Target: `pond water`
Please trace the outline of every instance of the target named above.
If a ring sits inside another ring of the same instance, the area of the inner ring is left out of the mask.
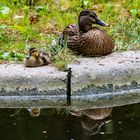
[[[36,117],[31,116],[29,111],[26,109],[0,109],[0,140],[140,140],[140,104],[134,104],[136,105],[132,105],[114,108],[112,113],[110,117],[104,120],[100,121],[92,121],[85,117],[81,118],[78,118],[67,114],[66,111],[62,110],[54,109],[41,109],[41,113],[40,116]]]

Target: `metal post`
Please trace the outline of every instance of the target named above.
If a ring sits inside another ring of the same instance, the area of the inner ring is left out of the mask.
[[[67,82],[67,105],[70,106],[71,104],[71,68],[68,69]]]

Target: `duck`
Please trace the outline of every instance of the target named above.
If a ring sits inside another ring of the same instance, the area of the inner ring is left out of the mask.
[[[28,55],[29,56],[25,57],[24,62],[24,66],[27,67],[37,67],[46,65],[50,64],[50,56],[48,52],[44,51],[39,51],[37,48],[33,47],[29,49]]]
[[[97,24],[101,26],[109,27],[110,25],[99,19],[95,12],[91,10],[82,10],[79,15],[78,20],[78,24],[73,24],[67,25],[62,34],[59,44],[62,45],[62,39],[63,41],[65,37],[67,41],[67,47],[69,48],[77,54],[79,55],[92,56],[101,56],[109,54],[113,51],[114,47],[115,46],[114,41],[110,35],[103,29],[95,26],[95,24]]]

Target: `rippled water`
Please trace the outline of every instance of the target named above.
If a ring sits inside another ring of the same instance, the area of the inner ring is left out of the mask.
[[[32,117],[27,109],[0,109],[0,140],[140,140],[140,104],[134,104],[136,105],[131,105],[122,107],[114,108],[112,115],[108,118],[102,121],[95,122],[90,120],[85,117],[81,118],[77,118],[73,116],[69,115],[68,115],[63,111],[58,110],[54,109],[41,109],[41,113],[39,117]]]

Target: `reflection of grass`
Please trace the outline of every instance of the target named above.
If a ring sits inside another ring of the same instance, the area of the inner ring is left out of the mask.
[[[5,6],[11,9],[5,13],[0,13],[0,60],[21,60],[26,55],[27,51],[26,49],[30,47],[35,47],[42,48],[48,51],[52,54],[52,59],[56,66],[60,67],[61,69],[64,68],[67,63],[73,61],[73,55],[65,46],[63,50],[56,44],[53,46],[54,39],[58,39],[58,37],[66,25],[72,23],[76,23],[79,12],[82,10],[82,7],[89,9],[92,9],[100,16],[98,17],[112,25],[111,27],[106,29],[113,37],[116,43],[116,51],[119,51],[133,49],[140,49],[140,41],[138,37],[140,30],[139,26],[140,22],[140,14],[139,7],[140,3],[139,0],[135,0],[135,2],[132,0],[124,0],[123,2],[120,0],[109,0],[107,3],[106,0],[95,0],[94,2],[91,0],[79,0],[81,1],[73,0],[74,1],[66,0],[68,1],[62,0],[57,1],[49,0],[46,3],[46,0],[33,0],[35,6],[29,6],[24,3],[24,1],[16,0],[13,1],[1,0],[0,5],[0,10],[3,9],[2,6]],[[29,18],[33,16],[37,17],[37,21],[32,23]],[[55,52],[52,52],[52,46],[55,47]],[[28,0],[25,1],[28,2]]]

